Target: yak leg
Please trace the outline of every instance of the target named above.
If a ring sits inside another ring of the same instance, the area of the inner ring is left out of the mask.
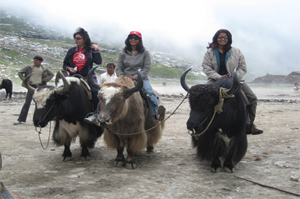
[[[153,152],[154,148],[153,146],[147,146],[147,152]]]
[[[80,156],[86,159],[88,155],[89,157],[90,155],[90,153],[89,152],[86,144],[81,144],[82,150],[82,151]]]
[[[118,153],[116,158],[115,161],[115,165],[116,167],[123,166],[125,163],[125,159],[123,153],[124,149],[124,145],[123,147],[119,147],[117,150]]]
[[[128,156],[126,160],[126,168],[131,169],[135,169],[137,166],[135,161],[134,158],[135,153],[130,150],[127,149]]]
[[[66,143],[68,144],[64,144],[65,149],[64,150],[63,154],[61,155],[65,158],[62,160],[66,161],[64,160],[68,157],[72,157],[72,154],[70,148],[70,143]]]
[[[231,138],[229,144],[229,151],[226,158],[224,162],[224,166],[225,170],[227,168],[232,172],[235,165],[245,156],[247,149],[247,136],[245,132],[241,131],[242,132],[237,131],[238,133]]]
[[[215,173],[219,172],[218,171],[221,167],[221,162],[219,158],[220,157],[215,157],[212,162],[211,165],[211,171]]]

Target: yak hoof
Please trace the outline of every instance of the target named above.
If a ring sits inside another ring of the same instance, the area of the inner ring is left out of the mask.
[[[129,169],[133,169],[137,168],[136,162],[134,161],[127,161],[126,164],[126,168]]]
[[[154,148],[153,146],[148,146],[147,148],[147,152],[153,152]]]
[[[214,173],[218,173],[220,171],[221,167],[220,165],[212,165],[211,167],[211,171]]]
[[[88,154],[81,154],[80,157],[85,159],[86,160],[88,156],[90,156],[89,152]]]
[[[224,167],[225,171],[229,173],[234,173],[234,172],[233,168]]]
[[[123,157],[117,157],[115,160],[115,167],[121,167],[125,165],[125,158]]]
[[[72,157],[72,153],[71,152],[67,153],[65,152],[61,155],[64,157],[63,160],[64,162],[68,157],[70,159]]]
[[[227,163],[226,161],[224,164],[224,168],[226,172],[230,172],[233,173],[233,172],[234,164],[233,166],[232,162]]]
[[[125,165],[125,161],[123,160],[124,161],[120,160],[115,160],[115,167],[123,167]]]
[[[83,157],[86,161],[87,156],[90,156],[89,150],[85,147],[84,148],[83,146],[82,151],[80,156]]]
[[[63,161],[71,161],[72,157],[64,157]]]

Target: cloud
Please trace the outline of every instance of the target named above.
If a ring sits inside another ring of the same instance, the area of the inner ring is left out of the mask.
[[[78,27],[84,27],[89,33],[93,41],[104,42],[123,46],[125,38],[132,29],[142,32],[145,46],[150,49],[174,52],[182,56],[191,58],[201,66],[202,60],[208,44],[217,30],[223,28],[227,29],[233,34],[233,46],[240,48],[245,56],[248,67],[248,72],[256,75],[275,74],[287,74],[293,71],[299,71],[299,52],[298,48],[300,40],[296,37],[300,29],[298,25],[300,1],[296,0],[285,1],[279,0],[250,1],[224,0],[199,1],[195,0],[177,1],[166,0],[134,1],[113,0],[109,1],[81,1],[59,0],[45,1],[33,0],[21,1],[13,0],[7,1],[1,0],[1,9],[8,10],[18,15],[27,17],[41,24],[58,30],[63,34],[70,37]]]

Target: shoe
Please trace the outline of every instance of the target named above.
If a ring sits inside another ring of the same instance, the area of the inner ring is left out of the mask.
[[[249,134],[256,135],[264,133],[263,132],[263,130],[258,129],[255,124],[250,124],[248,125],[247,125],[246,129],[246,133]]]
[[[18,121],[18,120],[14,122],[14,125],[18,125],[23,123],[25,122]]]
[[[163,115],[164,115],[166,109],[165,108],[163,105],[159,105],[157,108],[156,113],[156,119],[160,121],[164,120],[163,119]]]
[[[90,124],[99,125],[99,123],[97,119],[97,115],[93,114],[95,113],[90,113],[85,117],[84,121]]]

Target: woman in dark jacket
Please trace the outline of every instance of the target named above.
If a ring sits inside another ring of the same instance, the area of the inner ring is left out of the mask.
[[[73,35],[75,42],[77,46],[72,48],[68,51],[63,64],[63,69],[69,72],[71,76],[77,74],[78,74],[86,78],[91,68],[93,68],[93,63],[97,64],[101,64],[102,62],[102,58],[99,49],[100,44],[98,45],[92,43],[88,34],[83,28],[78,28],[78,29]],[[91,88],[94,108],[95,110],[97,106],[99,101],[99,100],[97,96],[98,92],[99,91],[95,88],[90,86]],[[95,82],[97,82],[97,78],[95,74],[93,74],[93,78]]]

